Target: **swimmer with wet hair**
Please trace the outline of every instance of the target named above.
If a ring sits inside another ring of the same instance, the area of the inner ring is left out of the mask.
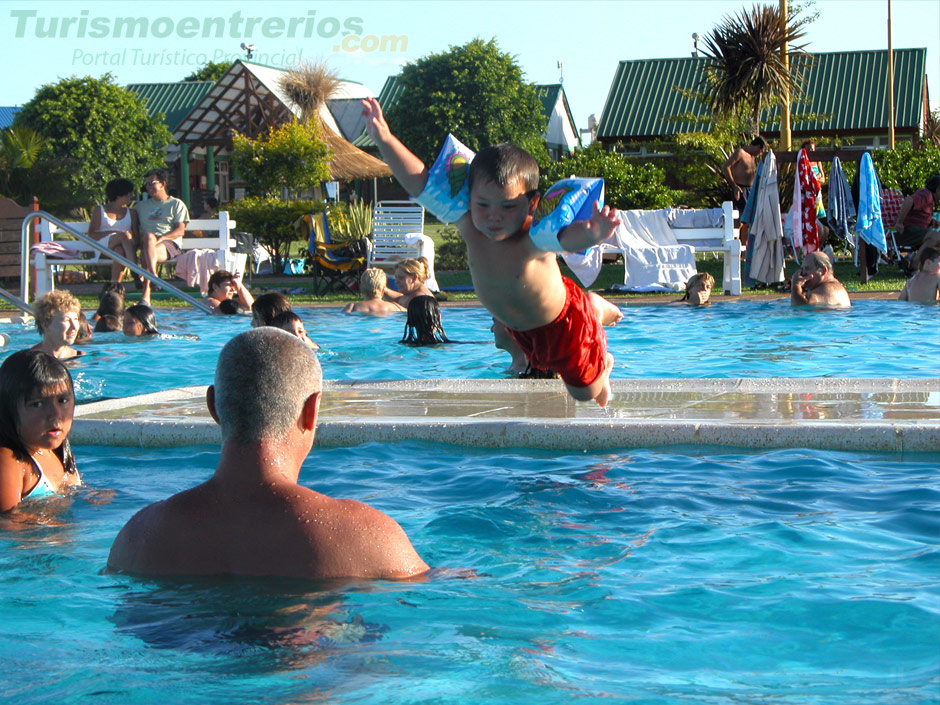
[[[308,348],[315,351],[320,349],[319,345],[309,338],[303,322],[295,312],[291,311],[286,311],[276,316],[268,325],[268,326],[279,328],[300,338]]]
[[[216,471],[206,482],[142,509],[123,527],[114,542],[107,562],[109,569],[141,575],[214,575],[292,577],[310,579],[411,579],[429,570],[396,520],[370,506],[354,500],[332,498],[298,483],[301,467],[314,444],[323,376],[315,355],[296,337],[273,327],[259,327],[240,334],[227,343],[219,354],[214,383],[207,391],[207,409],[221,427],[222,447]]]
[[[269,292],[258,297],[251,306],[252,314],[252,326],[257,327],[269,325],[274,318],[280,314],[292,310],[291,304],[285,296],[278,292]]]
[[[79,316],[81,309],[78,299],[65,289],[47,292],[34,304],[34,315],[37,329],[44,339],[31,349],[40,350],[60,359],[68,359],[85,353],[70,347],[75,343],[79,333]]]
[[[389,301],[383,300],[387,290],[387,277],[383,270],[376,268],[367,268],[360,277],[359,286],[360,294],[364,297],[362,301],[347,304],[343,310],[344,313],[360,313],[370,315],[384,315],[389,313],[404,312],[406,308],[396,301]]]
[[[443,328],[439,304],[433,296],[415,296],[408,305],[406,325],[400,343],[413,346],[435,345],[441,343],[450,343]]]
[[[9,512],[27,498],[32,499],[60,493],[66,488],[80,485],[81,481],[68,439],[74,412],[74,389],[70,372],[58,359],[40,350],[27,350],[13,353],[0,366],[0,512]]]
[[[136,304],[126,309],[123,318],[123,331],[126,336],[133,337],[148,335],[155,335],[159,334],[157,327],[155,313],[150,307],[143,304]]]

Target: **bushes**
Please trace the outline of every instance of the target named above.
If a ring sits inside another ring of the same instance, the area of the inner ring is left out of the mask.
[[[292,243],[299,240],[306,243],[305,235],[294,228],[293,224],[304,214],[323,211],[324,203],[319,201],[283,201],[277,198],[249,197],[243,200],[230,202],[226,207],[230,214],[237,224],[237,229],[252,233],[257,241],[269,251],[273,261],[274,271],[281,271],[282,262],[290,256],[290,248]]]
[[[871,155],[882,186],[888,188],[900,188],[906,196],[923,187],[927,179],[935,175],[940,175],[940,148],[930,145],[915,150],[910,143],[905,142],[897,145],[894,150],[875,150]]]
[[[605,179],[606,204],[619,209],[657,209],[672,206],[679,194],[665,185],[665,173],[663,169],[650,163],[631,163],[621,155],[605,150],[596,142],[589,147],[550,165],[542,176],[541,187],[543,192],[556,182],[571,175],[582,177],[601,177]]]

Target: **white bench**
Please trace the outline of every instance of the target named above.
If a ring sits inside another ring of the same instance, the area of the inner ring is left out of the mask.
[[[366,266],[392,270],[404,259],[424,257],[428,263],[429,277],[425,283],[431,291],[438,291],[434,270],[434,246],[431,238],[423,234],[424,220],[424,207],[410,201],[380,201],[373,207],[373,230],[370,249]]]
[[[31,252],[31,260],[36,272],[36,296],[55,288],[54,274],[56,266],[70,265],[83,266],[95,266],[109,261],[107,255],[102,254],[83,241],[72,239],[69,233],[43,219],[39,224],[40,242],[58,242],[81,254],[75,257],[65,257],[51,256],[39,251]],[[248,255],[232,252],[237,243],[231,234],[237,222],[229,218],[228,212],[222,210],[217,218],[192,220],[187,223],[186,234],[196,231],[219,233],[215,235],[183,237],[180,243],[182,252],[195,249],[207,249],[216,251],[217,262],[226,269],[233,272],[244,272]],[[82,234],[87,234],[89,222],[74,222],[67,225]],[[101,241],[106,245],[107,237]]]
[[[742,294],[741,259],[743,246],[738,237],[738,229],[734,227],[734,220],[739,214],[733,210],[731,201],[722,203],[723,222],[720,227],[696,228],[669,227],[679,244],[691,245],[698,252],[721,252],[723,257],[723,289],[725,293],[738,296]]]

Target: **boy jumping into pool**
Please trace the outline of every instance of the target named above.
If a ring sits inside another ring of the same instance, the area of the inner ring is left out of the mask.
[[[562,276],[556,260],[556,251],[578,252],[608,239],[620,221],[614,208],[596,209],[589,219],[576,221],[561,229],[550,248],[540,248],[529,236],[529,228],[540,198],[538,192],[539,170],[533,157],[514,145],[502,144],[481,150],[469,163],[469,208],[455,219],[458,229],[467,246],[469,264],[475,290],[486,309],[507,328],[533,366],[558,372],[572,397],[580,401],[593,400],[605,407],[611,395],[609,378],[614,359],[607,351],[605,334],[585,293],[572,281]],[[377,100],[370,98],[362,101],[367,130],[400,183],[413,197],[422,194],[428,184],[429,169],[392,134]]]

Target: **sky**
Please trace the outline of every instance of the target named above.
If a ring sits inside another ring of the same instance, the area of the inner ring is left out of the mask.
[[[238,0],[164,1],[143,3],[73,0],[0,0],[0,106],[15,106],[29,101],[39,87],[70,75],[99,77],[109,71],[119,84],[180,81],[206,62],[245,58],[241,43],[255,46],[253,61],[285,67],[304,61],[325,60],[343,79],[363,83],[377,95],[388,77],[410,61],[477,39],[494,39],[501,50],[515,56],[528,81],[541,84],[562,81],[578,128],[587,128],[589,114],[600,116],[619,60],[691,56],[694,32],[703,37],[724,18],[751,6],[750,0],[583,0],[579,2],[546,0],[401,0],[326,2],[306,0],[275,0],[244,2]],[[807,50],[820,52],[887,49],[889,0],[795,0],[819,16],[807,29]],[[932,107],[940,107],[940,3],[936,0],[891,0],[893,48],[927,48],[928,88]],[[127,38],[118,23],[125,18],[134,23],[136,36]]]

